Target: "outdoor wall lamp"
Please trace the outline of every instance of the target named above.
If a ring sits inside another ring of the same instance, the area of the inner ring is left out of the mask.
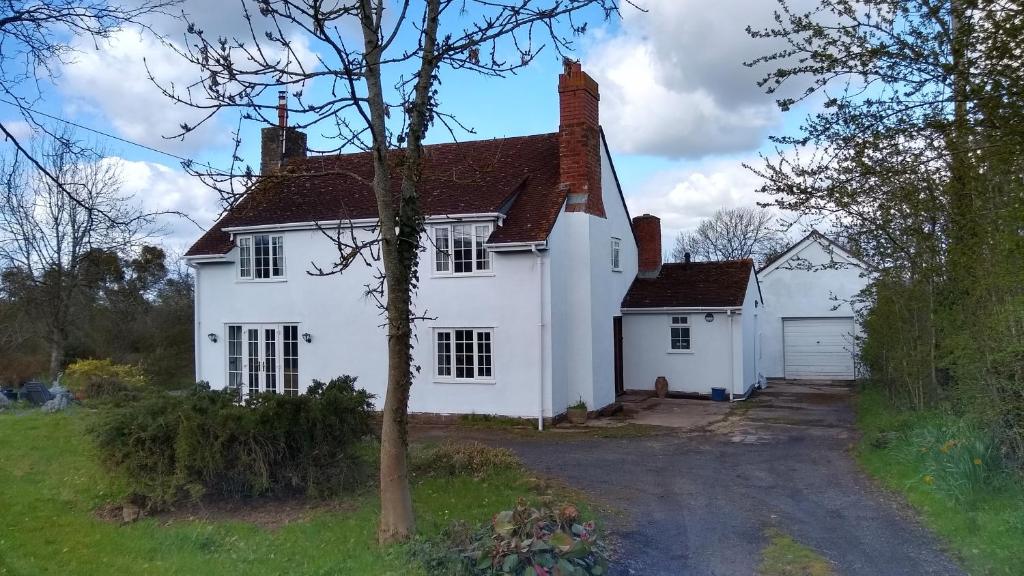
[[[215,333],[210,333],[209,332],[208,337],[211,342],[216,343],[218,340],[218,335]]]
[[[311,343],[312,339],[312,338],[311,334],[307,332],[308,333],[303,333],[302,336],[303,341],[307,343]]]
[[[710,312],[706,314],[704,318],[706,322],[710,323],[714,321],[714,315]]]

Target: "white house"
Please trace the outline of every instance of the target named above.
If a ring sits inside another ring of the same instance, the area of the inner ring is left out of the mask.
[[[658,377],[666,377],[670,393],[710,395],[716,387],[730,400],[742,399],[761,383],[756,337],[762,301],[757,278],[752,260],[702,262],[661,263],[660,223],[656,217],[645,215],[633,220],[639,248],[639,273],[622,304],[623,374],[625,387],[634,390],[652,390]]]
[[[847,380],[857,378],[855,359],[860,328],[856,320],[854,298],[868,283],[869,266],[818,232],[814,231],[762,267],[759,275],[765,304],[760,320],[761,367],[767,378]]]
[[[598,120],[598,85],[575,63],[568,63],[559,79],[560,125],[557,133],[427,146],[420,190],[428,237],[420,261],[416,311],[429,319],[416,322],[414,358],[419,368],[411,388],[410,411],[424,413],[482,413],[526,417],[553,417],[581,397],[593,410],[614,403],[616,390],[615,316],[637,272],[637,248],[624,200]],[[350,373],[382,403],[386,386],[387,350],[380,311],[364,292],[379,266],[358,261],[338,276],[316,277],[307,273],[316,266],[327,269],[338,260],[338,251],[324,230],[366,239],[377,224],[376,205],[369,184],[372,167],[367,153],[306,157],[305,135],[288,126],[284,107],[280,126],[263,129],[263,179],[186,253],[196,279],[196,376],[216,387],[238,387],[243,394],[270,391],[296,395],[312,382]]]

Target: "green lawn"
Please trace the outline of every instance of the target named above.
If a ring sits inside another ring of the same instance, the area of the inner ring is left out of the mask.
[[[939,480],[929,473],[926,453],[943,449],[922,441],[927,430],[955,430],[960,422],[951,416],[935,412],[902,412],[891,408],[879,391],[869,389],[860,394],[858,401],[858,423],[865,434],[857,450],[858,459],[866,470],[890,488],[904,494],[908,500],[920,513],[925,523],[946,541],[950,550],[959,558],[966,569],[973,575],[1023,575],[1022,552],[1024,548],[1024,484],[1018,474],[1005,472],[999,481],[975,491],[969,499],[958,502],[938,485]]]
[[[95,462],[93,450],[83,431],[90,414],[81,410],[71,414],[0,414],[0,574],[24,576],[39,574],[247,574],[341,574],[413,576],[422,572],[411,567],[401,548],[382,550],[374,543],[377,502],[372,491],[352,496],[348,512],[320,512],[307,521],[292,523],[274,530],[239,522],[176,521],[169,524],[157,518],[122,526],[97,519],[93,510],[107,502],[120,500],[124,489],[109,480]],[[414,484],[414,498],[420,532],[429,536],[456,519],[478,522],[515,503],[516,497],[530,493],[528,480],[512,471],[481,478],[421,479]]]

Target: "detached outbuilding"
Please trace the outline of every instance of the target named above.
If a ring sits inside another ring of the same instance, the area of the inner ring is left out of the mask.
[[[767,378],[833,380],[851,380],[858,377],[856,359],[860,328],[857,321],[854,300],[869,282],[869,266],[849,252],[817,231],[812,232],[766,264],[759,273],[765,303],[760,324],[761,366]]]
[[[758,361],[758,321],[762,300],[753,261],[749,259],[717,262],[661,263],[660,219],[644,214],[632,220],[639,252],[639,272],[622,302],[623,381],[625,389],[653,391],[657,377],[666,377],[670,392],[711,396],[714,388],[721,388],[729,399],[746,397],[761,382]]]

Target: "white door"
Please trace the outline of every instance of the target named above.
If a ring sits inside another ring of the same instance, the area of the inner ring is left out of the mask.
[[[246,380],[246,394],[255,395],[261,392],[278,392],[279,366],[280,327],[272,325],[245,325],[243,334],[245,351],[244,355],[243,370]]]
[[[785,375],[786,379],[807,379],[850,380],[855,378],[854,357],[854,320],[848,318],[793,318],[783,319],[784,358]]]

